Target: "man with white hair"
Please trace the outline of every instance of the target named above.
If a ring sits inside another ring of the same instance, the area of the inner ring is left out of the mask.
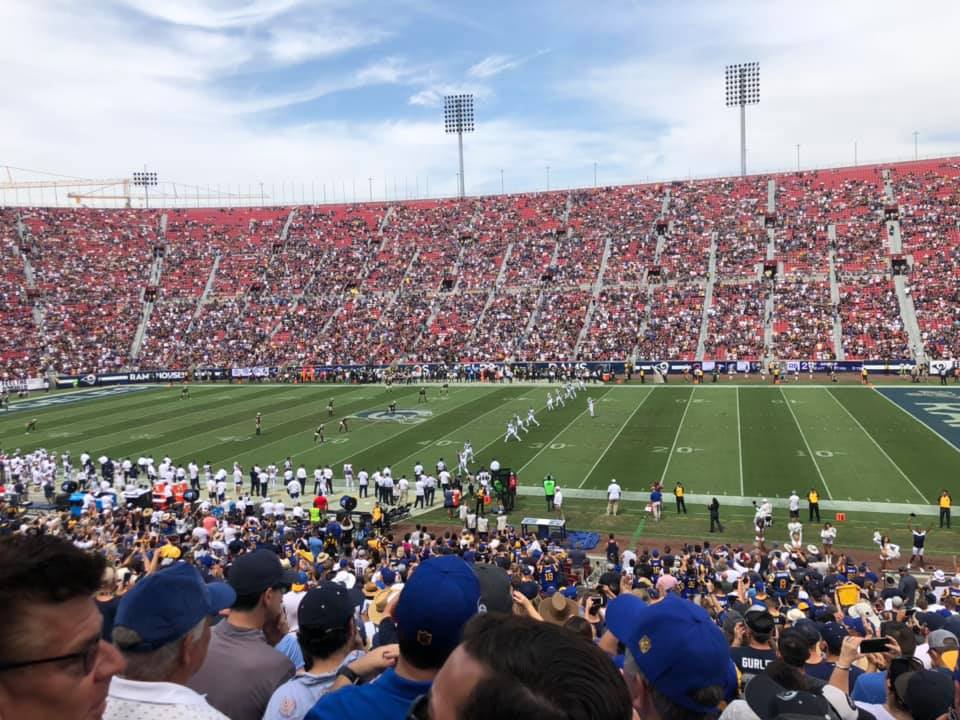
[[[234,603],[236,596],[234,590],[224,583],[205,583],[197,568],[178,562],[173,567],[147,576],[125,595],[118,606],[113,640],[127,662],[125,671],[112,679],[104,719],[109,720],[132,718],[174,720],[178,718],[220,719],[226,716],[208,704],[203,696],[186,687],[186,683],[203,665],[211,637],[210,618]]]

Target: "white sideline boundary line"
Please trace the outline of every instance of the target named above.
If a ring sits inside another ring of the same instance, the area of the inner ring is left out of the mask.
[[[930,502],[922,492],[917,487],[908,476],[875,439],[864,427],[856,417],[839,400],[833,393],[827,390],[827,394],[839,405],[856,424],[859,428],[871,441],[897,471],[917,493],[924,502],[928,503]]]
[[[801,435],[809,456],[811,459],[826,491],[829,499],[832,499],[832,494],[816,459],[816,457],[807,440],[797,417],[790,404],[790,400],[786,396],[782,386],[780,386],[780,392],[784,402],[790,412]]]
[[[652,392],[648,392],[620,427],[609,443],[579,484],[578,489],[583,487],[583,486],[619,437],[625,428],[647,400],[652,394]]]

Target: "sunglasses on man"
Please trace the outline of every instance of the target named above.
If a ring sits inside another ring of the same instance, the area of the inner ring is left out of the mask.
[[[93,670],[99,655],[100,644],[103,638],[99,634],[82,649],[76,652],[59,656],[25,661],[9,662],[0,662],[0,672],[56,662],[81,661],[83,675],[89,675]]]

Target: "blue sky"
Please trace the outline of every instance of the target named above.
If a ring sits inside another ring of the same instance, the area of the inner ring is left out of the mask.
[[[288,0],[92,0],[88,4],[56,0],[8,0],[0,5],[0,55],[8,97],[0,108],[0,164],[87,177],[118,177],[147,162],[165,180],[246,188],[263,182],[279,201],[281,184],[320,196],[322,186],[365,199],[371,176],[377,199],[405,192],[454,193],[456,167],[456,139],[443,134],[441,100],[445,92],[475,93],[477,132],[465,138],[467,193],[499,192],[501,167],[507,191],[543,190],[549,165],[552,188],[592,185],[595,161],[601,184],[737,173],[739,164],[737,111],[723,107],[723,65],[755,59],[761,63],[761,105],[748,110],[748,167],[756,171],[794,168],[799,142],[802,167],[852,163],[855,141],[860,161],[913,157],[913,130],[919,131],[922,155],[960,150],[960,104],[953,89],[960,53],[953,35],[960,22],[958,3],[928,1],[920,13],[899,2],[715,2],[491,2]]]

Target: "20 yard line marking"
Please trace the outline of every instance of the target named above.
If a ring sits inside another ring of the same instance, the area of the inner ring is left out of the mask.
[[[832,494],[821,470],[816,460],[816,457],[810,446],[794,411],[793,410],[789,400],[785,395],[782,385],[779,390],[783,398],[784,402],[793,418],[807,450],[808,454],[812,461],[826,491],[829,499],[833,500]]]
[[[640,408],[653,393],[651,389],[640,402],[622,425],[588,472],[578,486],[578,488],[582,488],[586,481],[592,474],[603,458],[611,448],[630,421]]]
[[[741,424],[739,386],[736,389],[736,400],[737,422],[739,472],[740,488],[741,496],[745,495],[744,490],[743,456],[742,451]]]
[[[548,448],[579,419],[586,413],[588,412],[589,408],[587,408],[580,413],[567,425],[559,432],[547,443],[528,461],[517,471],[517,476]],[[609,387],[601,398],[611,391]]]
[[[838,398],[828,389],[827,392],[833,399],[847,414],[856,424],[860,429],[873,443],[882,454],[917,493],[923,500],[926,504],[930,502],[911,480],[907,475],[865,428],[860,422]]]
[[[693,395],[696,390],[692,388],[686,405],[680,421],[678,425],[674,440],[670,450],[670,453],[664,467],[659,484],[663,485],[673,456],[675,452],[684,421],[693,398]]]

